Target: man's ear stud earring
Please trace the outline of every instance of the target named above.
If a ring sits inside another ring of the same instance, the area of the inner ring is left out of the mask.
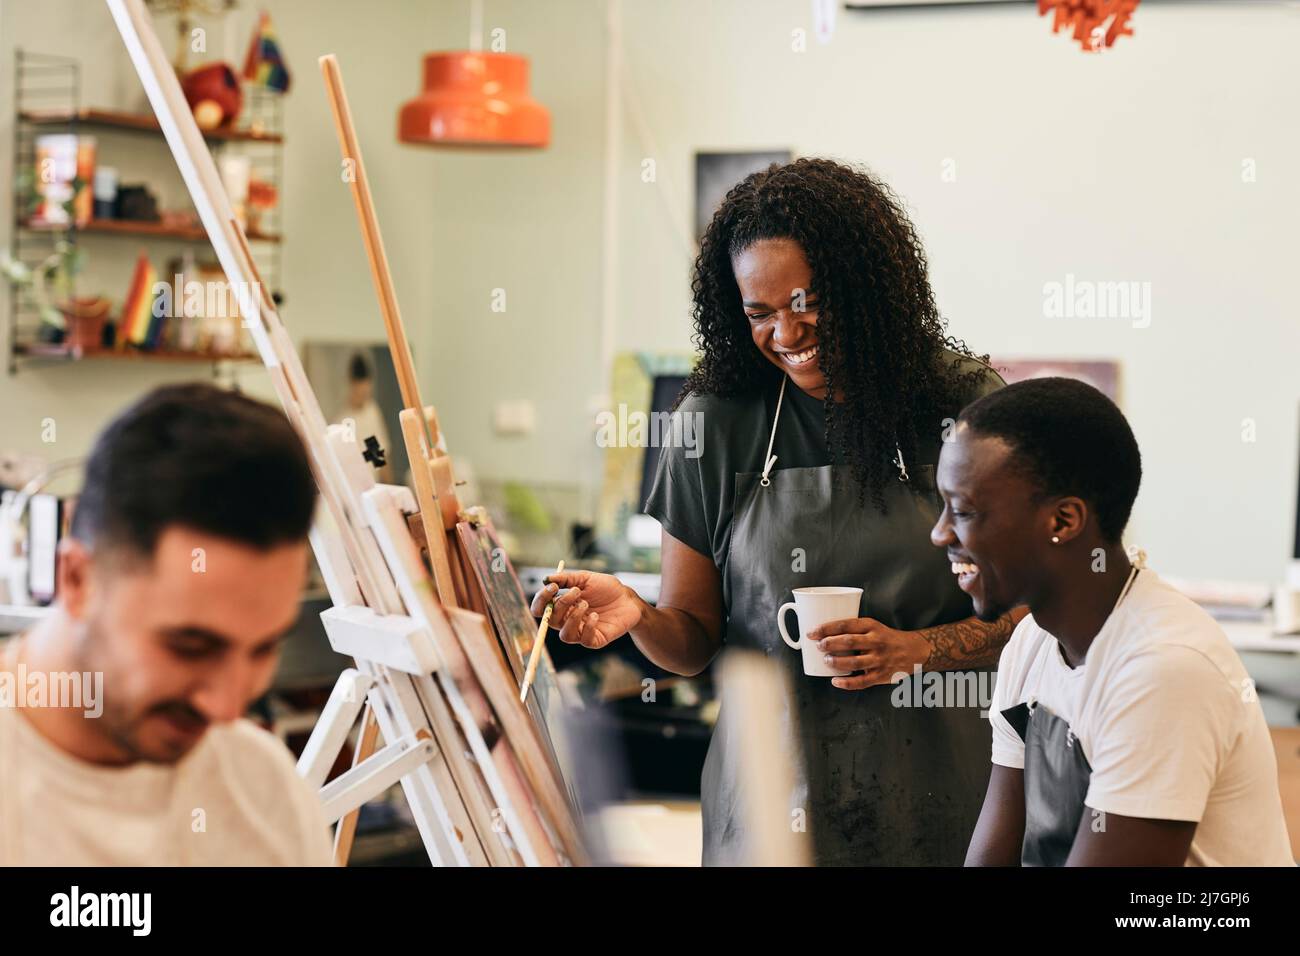
[[[1059,536],[1053,535],[1050,541],[1054,544],[1059,544],[1060,541]]]

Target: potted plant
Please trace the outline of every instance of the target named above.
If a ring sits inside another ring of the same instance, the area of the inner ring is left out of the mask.
[[[12,258],[7,252],[0,252],[0,271],[15,288],[28,290],[42,324],[39,337],[42,341],[63,342],[73,351],[95,350],[101,346],[110,306],[109,300],[101,296],[79,298],[75,296],[74,279],[84,265],[84,253],[68,240],[59,239],[50,255],[35,266],[29,266]]]

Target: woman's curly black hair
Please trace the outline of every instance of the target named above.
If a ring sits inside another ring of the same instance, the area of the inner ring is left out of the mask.
[[[899,474],[891,463],[897,446],[906,462],[918,461],[918,423],[932,422],[937,433],[942,417],[956,415],[986,370],[963,362],[961,356],[987,361],[947,334],[928,281],[926,258],[916,232],[893,191],[865,171],[827,159],[802,158],[749,175],[728,192],[704,233],[692,277],[694,341],[702,357],[684,385],[682,397],[691,392],[728,396],[748,395],[777,386],[783,374],[754,347],[731,262],[758,239],[787,238],[799,243],[812,270],[812,289],[819,301],[817,322],[818,362],[827,382],[825,439],[833,461],[849,463],[862,505],[869,490],[875,506],[884,512],[884,485]],[[945,358],[945,348],[958,356]]]

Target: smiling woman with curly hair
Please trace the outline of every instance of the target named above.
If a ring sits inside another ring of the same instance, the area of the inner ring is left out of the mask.
[[[928,281],[926,259],[913,226],[888,188],[863,170],[811,157],[751,174],[727,193],[702,239],[692,284],[699,361],[675,409],[697,442],[662,448],[654,487],[644,509],[662,524],[662,587],[654,608],[611,576],[578,570],[554,576],[534,602],[535,614],[563,587],[551,620],[563,640],[598,648],[627,632],[646,657],[672,673],[700,673],[724,645],[758,650],[780,662],[787,674],[786,741],[777,741],[799,769],[794,793],[779,795],[792,816],[773,825],[807,833],[809,857],[818,864],[961,864],[988,781],[987,675],[1022,611],[986,624],[973,616],[970,599],[929,533],[941,509],[933,472],[944,437],[965,404],[1003,384],[994,371],[946,333]],[[723,712],[715,729],[701,781],[705,864],[737,863],[750,858],[737,758],[743,726]],[[799,606],[800,653],[791,652],[778,611],[793,593]],[[847,597],[847,609],[813,618],[830,588]],[[945,681],[921,671],[973,671]]]
[[[938,412],[958,410],[991,371],[961,358],[975,358],[968,349],[946,334],[928,281],[926,257],[913,227],[887,187],[866,174],[829,160],[808,158],[752,175],[731,189],[703,237],[692,286],[700,361],[685,391],[729,397],[776,390],[783,371],[805,392],[818,399],[835,394],[836,401],[825,401],[827,444],[850,466],[860,488],[881,505],[885,482],[895,474],[887,458],[872,449],[899,447],[905,462],[915,461],[920,442],[918,423],[939,421]],[[756,331],[772,323],[775,312],[745,305],[732,263],[759,242],[768,255],[803,251],[811,278],[805,292],[805,311],[815,314],[817,361],[793,362],[791,354],[804,339],[759,342]]]

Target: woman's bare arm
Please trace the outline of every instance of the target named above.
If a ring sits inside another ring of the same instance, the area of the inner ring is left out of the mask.
[[[720,574],[711,557],[698,553],[666,532],[662,533],[661,591],[657,606],[652,606],[612,574],[579,570],[559,572],[548,576],[546,586],[534,596],[531,609],[535,617],[541,617],[548,602],[555,601],[549,625],[558,630],[561,641],[598,649],[628,633],[646,658],[665,670],[690,677],[701,672],[717,654],[722,642],[723,603]]]
[[[674,673],[691,676],[704,670],[720,650],[722,642],[723,605],[720,573],[712,558],[700,553],[663,531],[661,549],[661,589],[657,606],[652,607],[637,595],[632,595],[641,607],[640,621],[629,631],[633,641],[645,656],[658,666]]]
[[[1017,607],[992,622],[986,622],[974,617],[917,631],[931,646],[931,651],[922,668],[927,671],[964,670],[996,666],[1002,650],[1019,622],[1029,612],[1026,607]]]

